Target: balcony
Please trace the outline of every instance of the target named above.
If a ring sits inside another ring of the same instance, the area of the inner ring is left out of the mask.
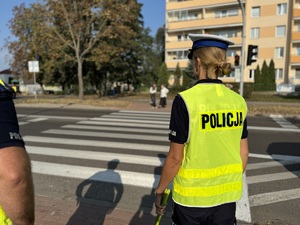
[[[168,32],[176,31],[178,30],[197,29],[213,28],[216,27],[216,28],[221,27],[231,27],[232,25],[237,26],[242,26],[242,18],[239,16],[231,16],[233,17],[213,18],[209,18],[194,20],[179,21],[173,22],[169,22],[167,28],[168,26]]]
[[[190,41],[182,41],[166,42],[166,44],[165,48],[169,50],[170,49],[187,49],[191,48],[192,44],[192,41],[188,40]]]
[[[300,41],[300,32],[293,32],[292,35],[292,40],[293,42],[298,41]]]
[[[290,64],[300,64],[300,56],[298,55],[291,55],[290,62]]]
[[[295,18],[300,17],[300,9],[294,9],[293,12],[293,17]]]
[[[168,11],[175,10],[180,10],[186,8],[202,8],[208,5],[206,1],[201,1],[197,0],[199,1],[191,1],[173,2],[167,2],[166,6],[166,10]],[[237,1],[235,0],[214,0],[214,5],[220,5],[227,4],[225,5],[232,4],[237,4]]]

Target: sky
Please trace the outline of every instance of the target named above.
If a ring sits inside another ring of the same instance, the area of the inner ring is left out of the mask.
[[[10,57],[8,51],[4,46],[5,40],[12,36],[8,27],[8,23],[12,16],[12,10],[14,6],[18,6],[25,2],[27,8],[31,4],[37,2],[36,0],[0,0],[0,12],[1,16],[0,25],[0,71],[10,68],[6,59]],[[153,37],[156,33],[157,29],[163,26],[165,22],[165,0],[138,0],[138,2],[143,4],[142,10],[142,14],[144,18],[144,26],[145,28],[149,27],[151,30],[151,34]]]

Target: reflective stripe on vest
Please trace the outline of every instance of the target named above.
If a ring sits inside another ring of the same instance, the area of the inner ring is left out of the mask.
[[[173,190],[173,198],[175,202],[182,205],[196,207],[210,207],[239,200],[242,194],[242,161],[240,155],[240,141],[243,127],[243,123],[246,116],[247,108],[245,101],[240,95],[230,90],[222,84],[201,83],[196,85],[192,88],[180,93],[187,107],[189,115],[189,137],[184,149],[184,157],[179,171],[174,179]]]

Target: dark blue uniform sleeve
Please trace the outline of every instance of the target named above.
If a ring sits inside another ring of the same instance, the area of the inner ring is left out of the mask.
[[[19,127],[17,118],[14,104],[12,100],[11,96],[9,96],[8,92],[0,91],[0,148],[2,148],[14,146],[24,147],[24,142],[19,132]]]
[[[172,142],[178,143],[179,144],[185,144],[188,138],[189,124],[188,112],[185,104],[183,100],[180,95],[176,95],[174,99],[171,112],[171,116],[169,128],[169,140]]]

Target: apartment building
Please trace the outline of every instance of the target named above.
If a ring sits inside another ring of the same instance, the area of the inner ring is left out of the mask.
[[[289,83],[296,84],[300,84],[300,0],[209,0],[166,0],[166,49],[165,58],[167,66],[170,71],[174,71],[178,63],[182,70],[187,69],[189,61],[187,58],[188,50],[191,46],[192,42],[188,38],[188,33],[200,33],[220,35],[229,38],[236,44],[229,47],[227,54],[228,59],[233,65],[233,70],[230,76],[221,78],[226,82],[239,82],[242,75],[244,82],[254,82],[254,72],[258,65],[261,70],[264,60],[268,65],[273,58],[275,66],[276,79],[276,84]],[[246,65],[248,45],[258,45],[257,61],[248,66]],[[240,58],[240,64],[236,67],[233,62],[237,54]],[[244,52],[244,68],[242,68],[242,52]]]

